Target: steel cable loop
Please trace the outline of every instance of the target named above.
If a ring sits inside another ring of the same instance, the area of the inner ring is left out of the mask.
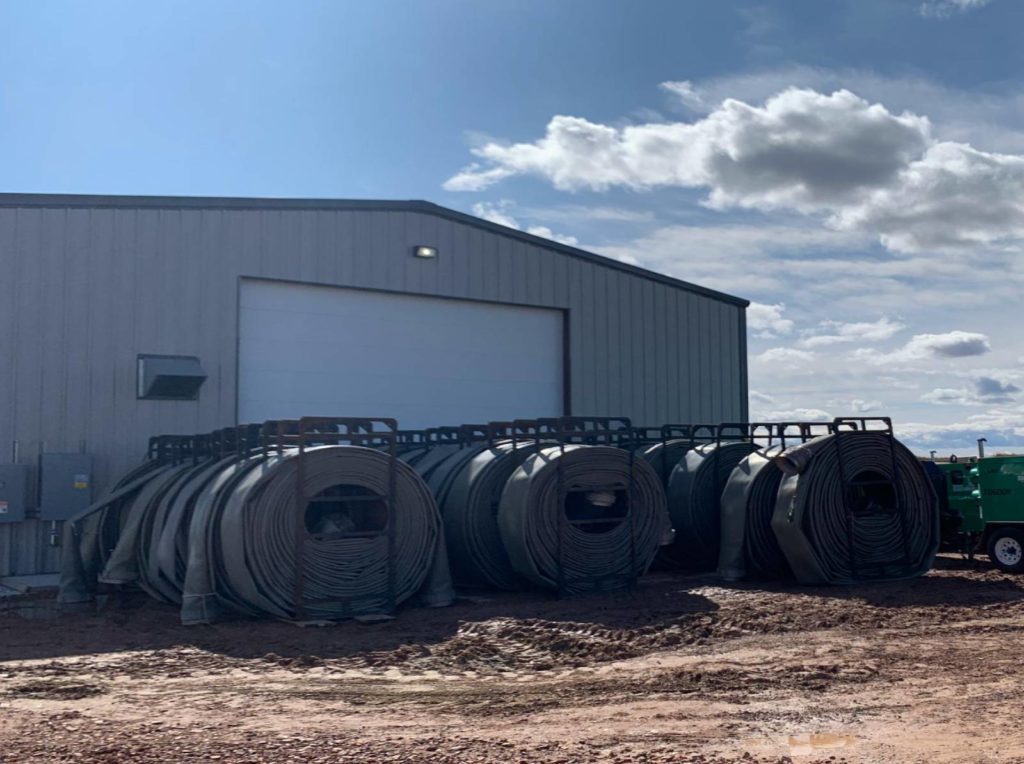
[[[513,569],[540,587],[573,590],[604,579],[632,579],[647,572],[659,547],[665,511],[665,493],[656,473],[646,462],[633,458],[628,451],[614,447],[574,444],[541,448],[514,471],[501,494],[498,517],[499,531]],[[580,526],[567,524],[567,509],[572,495],[581,497],[586,504],[581,513],[595,520],[608,518],[607,524]],[[624,520],[620,497],[616,494],[614,506],[607,506],[600,496],[608,493],[608,486],[618,486],[624,494],[632,473],[632,490]],[[559,462],[563,488],[575,490],[564,499],[559,496]]]
[[[939,516],[937,496],[919,461],[907,448],[887,434],[873,431],[852,431],[822,436],[786,450],[774,459],[785,475],[779,487],[772,527],[798,581],[805,584],[842,584],[868,580],[903,579],[923,574],[930,569],[939,545]]]
[[[663,485],[667,487],[673,469],[685,456],[688,451],[694,446],[690,439],[671,439],[666,441],[657,442],[639,447],[634,450],[634,455],[646,461],[658,474],[662,481]]]
[[[512,442],[500,442],[464,461],[454,475],[440,505],[453,573],[457,582],[468,585],[484,585],[507,590],[522,589],[527,582],[513,568],[505,548],[498,525],[498,507],[507,479],[537,449],[533,441],[522,441],[513,446]]]
[[[225,581],[217,581],[231,592],[231,600],[244,602],[248,608],[285,619],[295,619],[295,529],[297,462],[295,451],[285,451],[240,478],[222,508],[218,520],[220,553]],[[314,533],[305,544],[303,585],[306,618],[331,619],[367,612],[378,612],[388,607],[388,541],[386,527],[373,537],[319,538]],[[408,599],[422,587],[433,567],[441,533],[441,518],[432,495],[413,469],[399,460],[394,460],[395,477],[394,514],[387,521],[394,523],[393,583],[395,604]],[[392,459],[378,450],[356,446],[322,446],[304,451],[304,495],[311,497],[340,486],[355,487],[380,496],[387,495]],[[323,529],[330,532],[330,521]]]
[[[660,561],[666,568],[713,569],[717,563],[719,554],[721,523],[720,501],[724,489],[733,470],[743,458],[758,449],[750,441],[728,441],[701,445],[690,449],[672,471],[667,491],[669,513],[676,532],[675,541],[661,550]]]
[[[721,497],[721,540],[718,573],[727,580],[741,580],[748,577],[767,579],[792,578],[792,573],[771,527],[778,489],[784,475],[771,458],[782,451],[782,447],[777,445],[761,451],[756,451],[744,457],[730,475]]]

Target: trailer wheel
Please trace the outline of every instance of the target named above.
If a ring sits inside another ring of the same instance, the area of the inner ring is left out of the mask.
[[[988,554],[993,564],[999,569],[1005,572],[1018,573],[1024,571],[1024,531],[1013,527],[1005,527],[996,529],[990,533],[988,544]]]

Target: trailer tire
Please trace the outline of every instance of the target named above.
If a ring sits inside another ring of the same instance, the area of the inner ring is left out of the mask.
[[[993,565],[1000,570],[1009,573],[1019,573],[1024,572],[1024,530],[1015,527],[1007,526],[998,528],[990,532],[987,547],[988,555]]]

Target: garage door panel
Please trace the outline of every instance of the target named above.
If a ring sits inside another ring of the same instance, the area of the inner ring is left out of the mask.
[[[406,428],[520,417],[551,416],[563,413],[562,311],[408,295],[262,281],[242,281],[239,336],[239,420],[248,421],[316,415],[351,416],[392,416]]]

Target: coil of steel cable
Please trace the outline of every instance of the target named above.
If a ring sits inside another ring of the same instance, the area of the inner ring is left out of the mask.
[[[772,525],[780,545],[798,581],[807,584],[842,584],[868,580],[905,579],[928,572],[939,546],[939,518],[938,501],[930,481],[916,457],[889,434],[876,431],[847,431],[821,436],[780,453],[773,459],[785,475],[780,485]]]
[[[772,458],[783,450],[777,445],[761,451],[749,454],[742,459],[730,475],[721,497],[721,541],[718,573],[727,580],[740,580],[744,578],[779,579],[792,577],[788,563],[778,543],[771,525],[779,487],[784,475]]]
[[[394,604],[405,601],[420,589],[434,568],[442,526],[437,507],[425,484],[411,467],[374,449],[357,446],[321,446],[304,451],[304,495],[329,497],[332,502],[317,506],[335,507],[322,515],[306,509],[308,535],[303,560],[304,618],[323,620],[381,611],[389,606],[388,577],[389,543],[385,523],[393,523],[392,592]],[[297,453],[292,449],[268,456],[232,483],[230,491],[221,490],[201,519],[213,526],[206,528],[213,545],[216,595],[236,609],[288,619],[298,618],[294,594],[296,581],[295,561]],[[375,536],[332,538],[330,533],[353,531],[347,505],[372,495],[387,495],[391,468],[395,470],[394,514],[387,521],[384,501],[373,508],[382,524]]]
[[[521,441],[514,445],[510,442],[499,442],[484,450],[473,449],[474,455],[467,460],[459,460],[440,502],[453,574],[457,582],[468,585],[484,585],[507,590],[523,589],[525,581],[513,568],[501,538],[497,517],[500,499],[508,478],[536,449],[532,441]]]
[[[750,441],[726,441],[697,446],[689,450],[672,471],[667,491],[669,512],[676,534],[674,544],[664,547],[660,556],[661,563],[667,568],[712,569],[717,564],[720,541],[720,502],[723,490],[734,468],[746,456],[757,449]]]
[[[518,466],[506,483],[499,503],[498,526],[513,569],[539,586],[570,592],[583,588],[594,588],[605,582],[631,580],[647,571],[658,549],[664,526],[665,492],[655,471],[644,461],[617,447],[574,445],[543,447]],[[632,476],[632,489],[625,512],[623,497]],[[563,499],[559,494],[559,469],[563,488],[573,490]],[[568,521],[587,521],[590,525],[569,525]],[[609,491],[608,486],[620,486],[620,491]]]

